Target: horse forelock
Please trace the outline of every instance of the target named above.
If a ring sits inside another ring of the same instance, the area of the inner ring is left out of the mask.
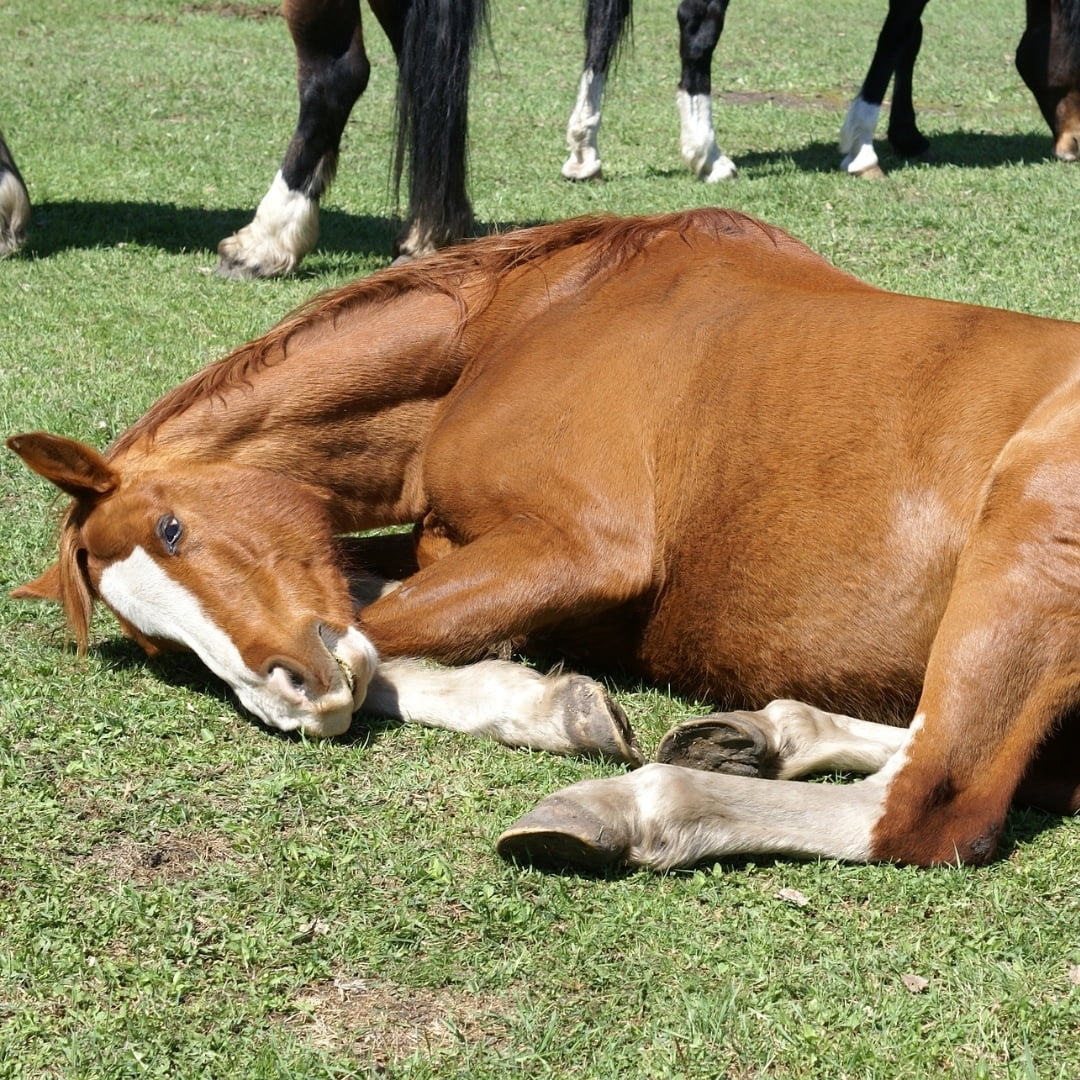
[[[354,313],[372,305],[392,303],[398,297],[414,291],[434,291],[456,300],[460,314],[454,337],[459,340],[472,320],[487,310],[505,276],[526,265],[536,265],[574,246],[585,247],[579,275],[586,281],[618,269],[660,236],[676,233],[691,245],[696,235],[712,239],[739,237],[778,247],[795,247],[809,257],[821,259],[782,230],[734,210],[706,207],[666,214],[630,217],[595,215],[491,235],[450,248],[410,263],[390,267],[345,286],[321,294],[299,307],[266,334],[237,348],[168,392],[112,444],[107,456],[113,458],[144,437],[151,440],[161,424],[179,415],[201,400],[224,395],[251,383],[259,372],[284,360],[289,340],[300,330]]]

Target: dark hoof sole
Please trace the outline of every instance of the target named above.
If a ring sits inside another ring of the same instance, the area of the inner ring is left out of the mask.
[[[757,726],[739,713],[710,715],[681,725],[668,732],[661,741],[656,757],[658,762],[706,771],[753,777],[768,778],[774,776],[776,763],[764,736]]]

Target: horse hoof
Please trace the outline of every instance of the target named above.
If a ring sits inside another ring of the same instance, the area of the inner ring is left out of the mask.
[[[742,713],[718,713],[690,721],[669,731],[661,741],[656,756],[657,762],[706,771],[761,778],[772,778],[776,773],[776,757],[762,731]]]
[[[519,864],[561,868],[568,866],[591,870],[601,870],[623,863],[626,846],[611,828],[594,813],[570,798],[553,794],[505,831],[497,840],[496,850],[502,858]]]
[[[875,163],[860,170],[850,172],[850,175],[860,179],[877,180],[884,179],[886,175],[884,171],[879,164]]]
[[[645,762],[638,748],[635,735],[623,711],[598,683],[584,676],[570,675],[556,685],[551,704],[563,715],[565,732],[576,752],[584,757],[601,759],[627,765],[632,768],[639,767]]]

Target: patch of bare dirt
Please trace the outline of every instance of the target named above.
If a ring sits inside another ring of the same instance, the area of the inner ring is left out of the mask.
[[[850,103],[850,98],[837,94],[821,94],[801,95],[776,91],[755,92],[751,91],[730,91],[716,94],[716,99],[720,104],[739,105],[772,104],[782,108],[797,109],[827,109],[841,111],[846,110]]]
[[[281,16],[281,5],[270,3],[245,3],[240,0],[207,0],[207,2],[189,3],[182,6],[181,11],[186,14],[210,14],[222,17],[262,20]]]
[[[112,880],[143,884],[176,882],[196,876],[207,865],[224,862],[235,862],[237,857],[227,839],[219,834],[203,832],[184,832],[177,830],[160,834],[149,843],[125,839],[95,847],[92,852],[77,859],[80,864],[91,864],[105,870]]]
[[[308,986],[296,1002],[299,1011],[283,1018],[286,1024],[303,1033],[304,1039],[317,1048],[351,1054],[366,1061],[372,1068],[383,1069],[418,1052],[432,1057],[460,1043],[493,1042],[506,1038],[506,1015],[510,1003],[495,996],[472,994],[459,988],[415,989],[378,979],[340,978]]]

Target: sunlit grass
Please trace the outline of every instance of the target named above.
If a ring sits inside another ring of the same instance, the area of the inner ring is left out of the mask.
[[[324,745],[273,735],[239,714],[220,686],[192,661],[148,663],[101,616],[85,662],[68,652],[57,611],[3,600],[0,616],[0,1077],[560,1077],[1077,1077],[1080,1058],[1080,837],[1077,822],[1015,813],[1000,860],[984,870],[940,871],[747,860],[679,875],[554,876],[502,864],[492,852],[497,832],[551,789],[610,768],[486,746],[441,732],[381,727]],[[387,177],[393,62],[372,21],[373,81],[348,130],[339,178],[326,202],[321,245],[293,281],[238,284],[207,275],[218,239],[246,221],[277,166],[296,112],[292,52],[280,18],[240,18],[241,7],[148,0],[10,0],[0,7],[0,54],[8,84],[1,121],[30,185],[37,212],[27,253],[0,265],[0,423],[5,433],[44,427],[104,446],[173,383],[274,322],[314,292],[385,265],[396,225]],[[845,269],[888,288],[1069,318],[1076,312],[1077,172],[1049,160],[1049,136],[1010,63],[1022,12],[1006,0],[930,4],[916,86],[938,163],[905,168],[883,151],[891,176],[882,184],[856,183],[835,171],[835,134],[868,60],[883,8],[833,0],[808,7],[774,0],[732,6],[714,77],[720,142],[742,169],[737,183],[708,189],[685,175],[677,156],[675,3],[639,3],[634,44],[613,80],[602,135],[606,182],[572,186],[557,175],[582,52],[577,0],[540,4],[498,3],[474,88],[472,188],[477,217],[487,228],[608,210],[632,214],[717,202],[785,226]],[[47,564],[58,500],[10,455],[0,457],[0,575],[5,592]],[[618,691],[647,748],[696,706],[651,689]],[[783,900],[785,887],[806,895],[805,907]]]

